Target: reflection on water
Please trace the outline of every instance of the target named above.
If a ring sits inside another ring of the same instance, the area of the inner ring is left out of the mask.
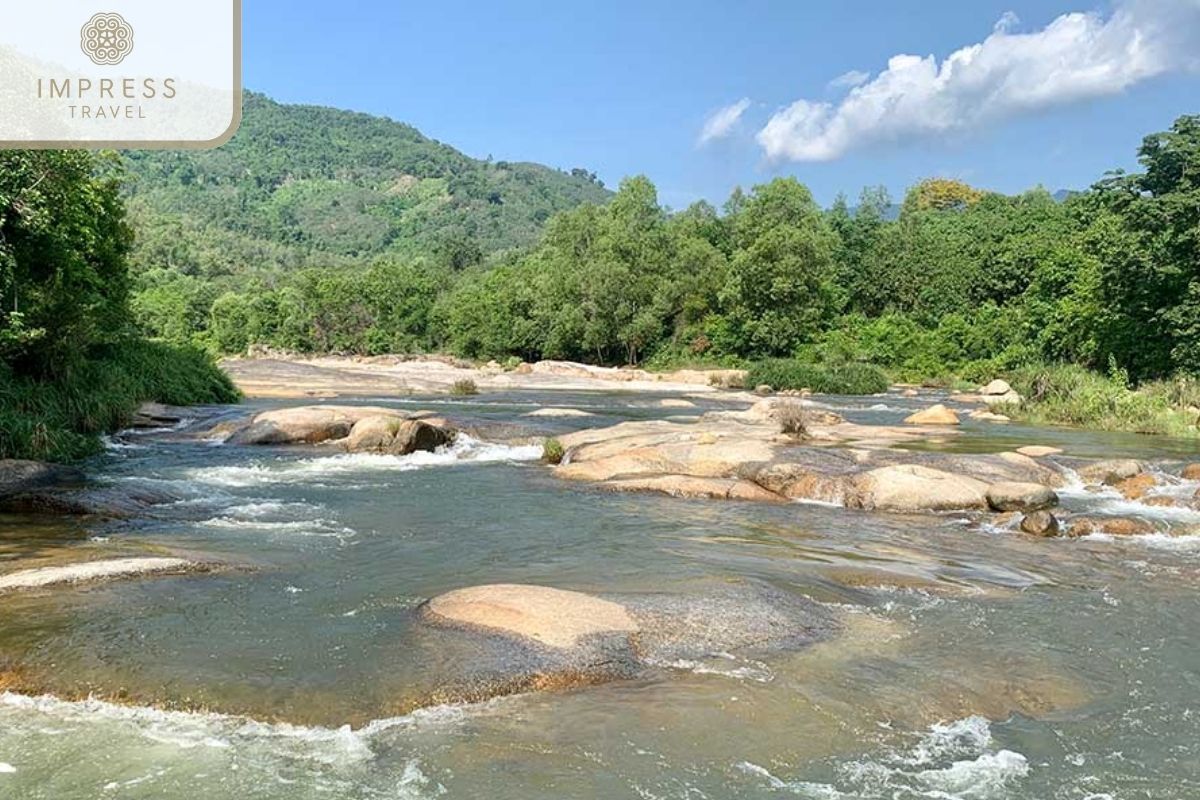
[[[0,559],[54,559],[77,548],[123,553],[158,547],[198,551],[253,566],[255,570],[117,583],[0,599],[0,683],[44,688],[44,698],[0,692],[0,798],[279,798],[570,797],[1028,798],[1187,798],[1200,796],[1200,725],[1193,704],[1200,691],[1195,639],[1200,610],[1200,539],[1190,536],[1041,541],[943,516],[874,515],[809,504],[775,506],[608,494],[558,482],[537,462],[540,449],[463,440],[446,453],[388,457],[229,447],[143,435],[118,439],[94,470],[113,485],[153,485],[181,499],[148,519],[76,527],[14,518],[0,523]],[[735,653],[662,661],[634,680],[568,691],[421,709],[455,657],[441,638],[423,633],[412,612],[425,598],[459,586],[495,582],[535,583],[594,592],[696,595],[704,586],[750,580],[817,600],[843,620],[842,634],[807,648],[759,656]],[[672,413],[646,394],[489,395],[461,402],[408,399],[401,404],[529,423],[523,414],[544,404],[585,409],[594,418],[534,418],[546,433]],[[1185,459],[1193,443],[969,424],[954,449],[998,450],[1032,442],[1065,446],[1071,454]],[[856,422],[897,422],[916,402],[891,396],[831,402]],[[1064,505],[1127,514],[1116,497],[1066,491]],[[1175,532],[1200,520],[1166,508],[1152,511]]]

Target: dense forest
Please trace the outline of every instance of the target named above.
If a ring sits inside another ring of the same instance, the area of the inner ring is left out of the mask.
[[[140,401],[152,400],[180,404],[233,401],[238,393],[206,353],[190,345],[147,341],[134,324],[129,305],[131,281],[127,257],[133,242],[111,157],[100,158],[81,151],[0,151],[0,457],[73,459],[100,449],[100,434],[126,423]]]
[[[262,271],[255,263],[237,265],[238,283],[224,285],[143,252],[135,310],[148,334],[235,354],[256,343],[301,352],[374,353],[439,350],[474,358],[567,358],[599,363],[735,363],[772,356],[827,363],[870,362],[905,378],[984,377],[1031,364],[1065,362],[1123,374],[1135,381],[1200,370],[1200,118],[1190,115],[1144,140],[1139,154],[1142,172],[1106,175],[1089,190],[1058,200],[1041,189],[1013,197],[982,191],[953,180],[931,179],[911,188],[896,215],[886,190],[867,188],[853,204],[842,198],[826,211],[796,179],[780,179],[731,196],[720,211],[703,202],[675,214],[659,205],[654,186],[644,176],[627,179],[607,204],[586,203],[551,216],[539,241],[525,249],[504,249],[465,265],[435,255],[364,257],[352,265]],[[370,163],[371,149],[357,156]]]

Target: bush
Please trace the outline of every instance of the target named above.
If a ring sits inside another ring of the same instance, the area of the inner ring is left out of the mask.
[[[782,433],[798,438],[804,438],[808,436],[807,415],[802,405],[795,402],[790,402],[778,405],[777,417],[780,424]]]
[[[542,460],[547,463],[555,465],[561,463],[565,453],[564,447],[558,439],[554,438],[545,439],[543,446]]]
[[[873,394],[885,391],[890,383],[882,370],[871,365],[855,363],[832,365],[819,365],[791,359],[770,359],[753,363],[747,373],[745,382],[747,386],[769,385],[776,390],[795,389],[809,389],[815,392],[830,394],[848,394],[852,395]]]
[[[1130,388],[1127,375],[1121,370],[1111,369],[1108,376],[1074,365],[1043,365],[1014,371],[1007,376],[1011,384],[1027,400],[1022,407],[1007,412],[1024,420],[1038,423],[1071,425],[1101,429],[1182,436],[1198,436],[1196,413],[1189,410],[1197,398],[1194,380],[1185,378],[1149,383],[1137,389]]]
[[[0,366],[0,458],[21,458],[69,462],[96,453],[102,448],[99,435],[126,426],[140,403],[154,401],[175,405],[236,402],[240,395],[229,379],[206,354],[192,347],[134,340],[92,350],[90,359],[75,365],[53,382],[14,375]]]
[[[456,396],[468,396],[477,395],[479,392],[477,385],[474,380],[468,378],[459,380],[454,382],[450,389],[450,394]]]

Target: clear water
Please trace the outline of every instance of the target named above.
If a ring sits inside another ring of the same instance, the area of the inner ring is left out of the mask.
[[[133,435],[120,437],[92,471],[110,483],[160,482],[188,499],[152,519],[84,526],[0,520],[0,560],[70,548],[164,547],[221,556],[254,569],[114,583],[0,599],[0,664],[36,673],[49,692],[40,698],[0,692],[0,798],[71,800],[102,798],[565,798],[809,798],[1090,800],[1200,797],[1200,536],[1040,541],[970,525],[956,515],[913,517],[867,514],[809,504],[775,506],[602,493],[556,480],[536,459],[539,449],[462,443],[449,453],[399,458],[221,446]],[[462,586],[508,580],[596,592],[697,593],[728,580],[757,580],[825,603],[845,621],[844,635],[804,650],[755,659],[732,656],[661,665],[638,680],[468,704],[429,705],[453,660],[410,614],[423,599]],[[659,407],[654,396],[613,394],[506,394],[472,398],[470,403],[403,402],[507,421],[544,404],[586,408],[600,418],[534,420],[549,431],[688,412]],[[940,445],[961,450],[996,450],[1027,443],[1062,444],[1078,455],[1131,455],[1170,462],[1198,456],[1194,443],[968,423],[966,436]],[[910,411],[909,401],[888,397],[830,400],[858,422],[896,422]],[[1109,514],[1129,511],[1116,497],[1067,492],[1064,503]],[[1200,522],[1200,513],[1145,509],[1177,533]],[[873,589],[867,573],[893,575],[902,588]]]

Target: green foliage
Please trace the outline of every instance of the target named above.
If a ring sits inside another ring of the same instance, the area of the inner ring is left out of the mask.
[[[1128,374],[1116,367],[1106,375],[1074,365],[1030,367],[1013,373],[1008,377],[1014,388],[1028,400],[1022,408],[1008,409],[1008,413],[1020,419],[1041,424],[1059,424],[1111,430],[1180,436],[1198,436],[1200,431],[1197,426],[1200,416],[1194,404],[1200,394],[1195,379],[1183,378],[1154,382],[1133,390],[1128,384]]]
[[[857,395],[874,394],[885,391],[889,385],[888,377],[880,368],[871,365],[852,363],[825,365],[814,364],[792,359],[768,359],[752,363],[747,371],[746,386],[770,385],[775,390],[791,390],[806,389],[820,393]]]
[[[547,218],[583,203],[601,203],[610,195],[590,172],[566,173],[535,164],[479,161],[426,137],[410,126],[389,119],[328,108],[279,104],[260,94],[245,93],[242,127],[230,143],[211,151],[132,151],[126,154],[131,211],[140,234],[133,260],[138,270],[166,269],[209,279],[289,270],[306,266],[344,266],[384,258],[433,256],[439,266],[459,270],[479,262],[484,255],[535,243]]]
[[[565,450],[561,442],[556,438],[549,438],[544,441],[543,446],[542,460],[547,463],[555,465],[561,463],[565,455]]]
[[[219,403],[237,402],[238,393],[226,375],[212,362],[211,358],[197,349],[131,339],[98,347],[66,375],[52,379],[17,375],[8,367],[0,367],[0,457],[68,461],[91,455],[101,449],[100,434],[125,426],[140,403],[151,400],[172,404]]]
[[[126,330],[128,284],[125,259],[132,240],[114,177],[96,177],[97,157],[82,151],[0,151],[0,358],[18,375],[47,376],[68,370],[79,353],[92,345],[116,341]]]

